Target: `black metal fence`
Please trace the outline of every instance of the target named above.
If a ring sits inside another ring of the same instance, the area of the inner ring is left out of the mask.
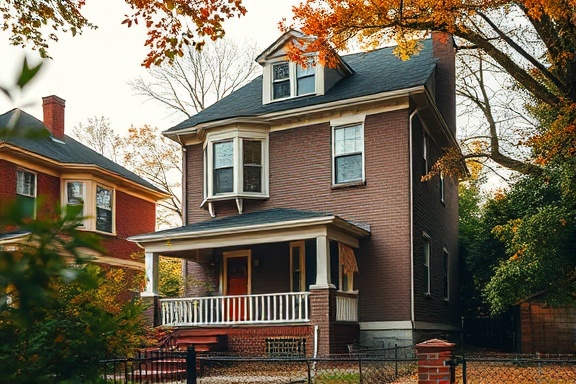
[[[101,378],[104,383],[144,383],[148,384],[157,383],[193,383],[195,372],[195,354],[192,348],[188,352],[170,351],[166,351],[158,349],[153,350],[139,351],[135,357],[131,358],[114,359],[104,360],[100,362],[101,368]]]
[[[458,358],[459,363],[456,372],[456,383],[469,384],[513,384],[548,383],[559,384],[576,383],[576,356],[546,355],[497,355],[481,354],[483,355],[463,356]]]
[[[193,349],[183,352],[176,352],[156,350],[139,353],[137,357],[126,359],[112,359],[101,362],[103,383],[149,383],[216,384],[287,383],[316,384],[374,384],[379,383],[418,384],[418,361],[412,348],[397,348],[382,350],[354,348],[350,354],[326,358],[288,357],[247,357],[227,355],[201,355],[197,357]],[[576,356],[524,355],[483,354],[458,356],[455,360],[455,384],[514,384],[545,383],[561,384],[576,383]]]
[[[389,359],[377,356],[371,357],[346,357],[342,356],[326,358],[250,358],[218,356],[198,357],[200,365],[198,376],[198,382],[203,384],[220,383],[290,383],[327,384],[362,383],[367,384],[392,383],[403,377],[415,375],[417,368],[417,359]]]

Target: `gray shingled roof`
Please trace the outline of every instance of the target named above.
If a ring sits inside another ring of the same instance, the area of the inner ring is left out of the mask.
[[[158,192],[164,192],[146,180],[68,136],[65,136],[61,141],[53,139],[49,133],[43,122],[30,115],[25,112],[18,109],[14,109],[0,116],[0,142],[4,141],[34,153],[51,159],[64,164],[72,164],[93,165],[117,174],[131,181]],[[17,122],[12,130],[6,129],[11,119],[18,117]],[[2,133],[5,137],[1,137]]]
[[[316,219],[337,217],[331,213],[325,212],[304,211],[292,209],[280,208],[274,208],[274,209],[255,211],[238,215],[218,218],[179,227],[136,236],[138,238],[152,235],[155,237],[165,237],[176,236],[181,234],[198,233],[221,230],[228,230],[234,228],[238,228],[262,225],[281,224],[281,223],[311,219]],[[367,226],[362,226],[349,222],[351,224],[368,232]]]
[[[165,131],[166,134],[205,123],[235,117],[252,117],[310,106],[405,89],[424,85],[431,75],[438,60],[432,56],[432,43],[430,39],[423,41],[423,50],[407,61],[403,61],[393,54],[394,47],[384,48],[368,52],[342,56],[342,60],[350,66],[355,73],[351,76],[342,80],[323,95],[303,97],[262,105],[262,76],[258,77],[243,87],[209,107],[179,124]]]

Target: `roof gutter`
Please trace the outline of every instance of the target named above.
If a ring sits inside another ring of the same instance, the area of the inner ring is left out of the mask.
[[[228,234],[230,235],[240,233],[255,232],[263,230],[277,230],[286,229],[316,225],[323,225],[334,224],[338,227],[353,232],[359,237],[370,236],[370,231],[363,229],[352,224],[343,219],[336,216],[326,216],[326,217],[287,221],[284,222],[260,224],[248,226],[241,226],[230,228],[231,227],[204,231],[191,231],[180,233],[171,233],[169,229],[167,233],[156,233],[133,236],[126,239],[133,242],[143,243],[166,240],[173,240],[215,236],[223,234]]]
[[[187,127],[175,131],[163,132],[164,135],[169,137],[178,135],[195,134],[202,130],[238,123],[265,124],[281,119],[295,117],[301,117],[301,115],[310,112],[320,113],[325,112],[345,106],[346,107],[370,103],[376,101],[383,101],[413,94],[426,92],[425,85],[410,88],[364,96],[353,99],[340,100],[323,104],[317,104],[299,108],[259,115],[255,115],[229,118],[201,123],[193,127]]]
[[[122,183],[136,188],[141,190],[145,190],[158,198],[156,199],[164,199],[170,197],[169,194],[159,189],[153,189],[149,187],[131,180],[120,174],[99,166],[92,164],[70,163],[63,163],[48,157],[14,145],[10,143],[5,142],[0,144],[0,150],[2,146],[17,153],[40,160],[45,163],[50,164],[54,167],[63,169],[68,173],[71,171],[88,171],[97,172],[103,175],[117,179],[122,179]]]

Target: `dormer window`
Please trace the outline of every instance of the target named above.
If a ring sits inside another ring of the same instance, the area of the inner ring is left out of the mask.
[[[315,93],[316,89],[316,73],[315,66],[311,63],[305,67],[291,62],[282,62],[277,64],[272,65],[272,99],[275,100]]]
[[[283,98],[290,97],[290,84],[289,63],[284,61],[283,63],[277,64],[273,66],[273,99],[279,99]]]

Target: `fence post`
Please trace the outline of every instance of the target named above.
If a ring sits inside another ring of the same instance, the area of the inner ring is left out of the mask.
[[[196,354],[195,350],[193,346],[188,346],[186,357],[186,384],[197,384],[196,367]]]
[[[444,340],[432,339],[416,345],[418,357],[418,384],[451,384],[455,382],[455,370],[451,364],[454,358],[453,353],[455,345]]]

